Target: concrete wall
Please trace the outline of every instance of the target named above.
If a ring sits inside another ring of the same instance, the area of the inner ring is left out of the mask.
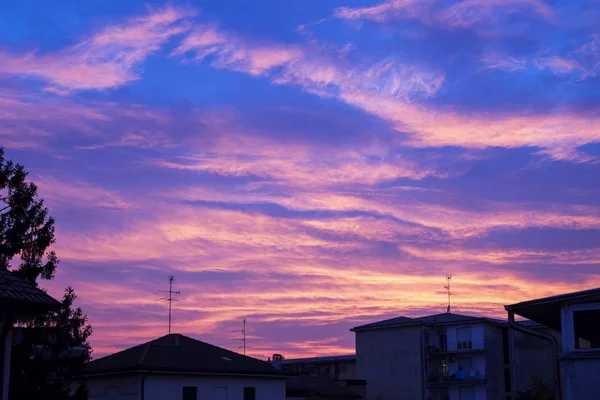
[[[357,378],[367,380],[367,400],[417,400],[423,398],[422,353],[422,326],[409,326],[396,328],[368,331],[356,332]]]
[[[256,400],[285,400],[285,379],[236,378],[220,378],[178,375],[152,376],[146,377],[144,387],[144,400],[178,400],[182,398],[182,387],[187,386],[197,387],[198,395],[198,400],[208,399],[215,400],[243,400],[243,393],[244,387],[256,387]],[[93,400],[139,400],[141,377],[103,378],[93,378],[88,380],[88,399]]]
[[[596,354],[596,358],[578,359],[565,359],[561,361],[561,372],[563,392],[563,400],[575,400],[600,399],[600,355]]]
[[[515,332],[515,364],[517,380],[516,381],[516,387],[517,393],[526,391],[530,389],[535,379],[547,384],[553,384],[555,379],[554,376],[554,366],[556,362],[554,356],[551,345],[549,342],[531,335],[519,332]]]
[[[487,399],[492,400],[500,400],[504,399],[506,394],[505,390],[504,371],[505,366],[504,361],[504,352],[502,328],[487,323],[484,328],[484,336],[488,339],[486,340],[487,350],[485,353],[486,359],[486,375],[487,381],[486,385]]]
[[[462,400],[466,399],[471,400],[486,400],[488,399],[485,385],[478,385],[480,386],[470,387],[471,388],[463,387],[453,386],[449,388],[449,400]],[[467,397],[465,391],[467,390],[472,390],[473,396],[472,398]]]

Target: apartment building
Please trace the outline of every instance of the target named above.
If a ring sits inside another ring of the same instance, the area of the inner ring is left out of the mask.
[[[352,328],[356,338],[357,378],[367,380],[367,400],[399,400],[404,399],[443,400],[504,400],[511,397],[512,384],[507,321],[483,317],[445,313],[417,318],[399,317]],[[521,358],[539,357],[540,348],[542,356],[551,355],[552,349],[542,340],[536,337],[527,337],[528,341],[522,341],[519,348],[514,348]],[[552,367],[541,361],[540,363],[531,363],[530,371],[521,371],[518,391],[525,392],[529,383],[535,376],[552,377]],[[531,352],[526,346],[533,344],[537,352]]]

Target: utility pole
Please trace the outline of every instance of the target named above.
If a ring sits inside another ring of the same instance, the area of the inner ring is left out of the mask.
[[[168,333],[171,334],[171,321],[172,307],[172,303],[173,301],[177,301],[177,299],[172,297],[174,294],[177,295],[181,294],[180,291],[173,291],[172,287],[174,279],[174,277],[170,275],[169,280],[169,290],[167,291],[162,291],[161,289],[161,292],[168,293],[170,297],[161,299],[164,300],[168,302]]]

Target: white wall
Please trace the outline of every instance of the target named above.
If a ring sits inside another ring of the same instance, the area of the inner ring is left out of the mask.
[[[181,399],[183,386],[193,386],[198,388],[198,400],[205,399],[211,399],[217,397],[217,392],[223,393],[225,390],[227,400],[243,400],[243,393],[244,387],[256,387],[256,400],[285,400],[285,379],[236,378],[220,378],[189,376],[152,376],[146,379],[145,390],[145,400]]]
[[[140,396],[139,390],[140,386],[140,378],[133,376],[129,377],[107,377],[89,378],[87,383],[88,389],[88,399],[91,400],[95,399],[102,400],[139,400]]]
[[[256,387],[256,400],[285,400],[285,379],[247,378],[238,377],[223,378],[196,376],[176,375],[152,376],[146,377],[144,387],[144,400],[180,400],[182,396],[182,387],[187,386],[197,387],[198,400],[212,399],[243,400],[243,393],[244,387]],[[141,377],[132,377],[130,378],[94,378],[88,380],[89,400],[140,400],[140,385]]]

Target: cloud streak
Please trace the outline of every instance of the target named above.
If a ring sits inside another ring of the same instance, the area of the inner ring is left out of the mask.
[[[89,38],[73,46],[56,53],[41,54],[34,52],[23,54],[0,53],[0,74],[7,74],[38,78],[49,83],[45,90],[58,94],[67,94],[73,90],[99,90],[117,87],[140,78],[141,63],[151,54],[157,51],[170,39],[187,31],[186,25],[182,23],[186,18],[195,15],[194,11],[170,8],[150,12],[147,16],[133,18],[122,24],[109,26]]]

